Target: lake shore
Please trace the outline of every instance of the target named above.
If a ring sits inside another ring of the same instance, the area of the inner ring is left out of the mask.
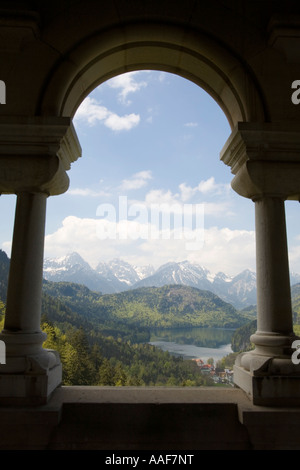
[[[227,355],[233,352],[231,346],[231,338],[234,330],[231,330],[219,328],[191,328],[189,329],[179,329],[157,330],[152,333],[149,343],[166,351],[170,352],[170,354],[183,357],[183,359],[202,359],[203,362],[207,362],[208,358],[213,358],[215,363]]]

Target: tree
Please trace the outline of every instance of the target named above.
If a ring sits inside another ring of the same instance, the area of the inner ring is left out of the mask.
[[[61,354],[62,356],[63,367],[65,370],[65,380],[71,385],[92,385],[96,384],[96,370],[90,356],[89,346],[85,332],[81,328],[71,330],[66,336],[66,342]]]
[[[114,370],[110,363],[110,361],[106,358],[105,357],[99,369],[99,385],[108,386],[113,386],[115,385],[114,380]]]
[[[51,349],[58,350],[58,342],[57,333],[53,325],[49,324],[48,322],[44,322],[41,326],[42,331],[47,334],[47,338],[45,342],[43,343],[43,347],[47,349]]]
[[[127,377],[125,372],[120,361],[119,361],[114,370],[114,385],[117,386],[125,386],[127,381]]]

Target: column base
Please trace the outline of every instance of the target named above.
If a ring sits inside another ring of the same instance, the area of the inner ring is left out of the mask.
[[[0,365],[0,405],[41,405],[46,403],[53,392],[62,382],[62,367],[59,355],[57,351],[43,348],[42,345],[46,338],[46,334],[40,331],[33,333],[12,332],[3,330],[0,337],[6,347],[6,355],[4,363]]]
[[[61,385],[62,381],[62,367],[58,353],[49,350],[44,350],[42,357],[36,356],[26,356],[26,362],[28,366],[27,370],[20,372],[7,372],[4,365],[0,366],[0,405],[31,406],[43,405],[47,403],[55,389]],[[45,359],[48,355],[50,359],[47,366],[45,366]]]
[[[246,392],[254,405],[269,406],[278,406],[282,407],[289,406],[300,406],[300,368],[292,363],[291,358],[286,358],[270,357],[257,355],[253,352],[240,354],[237,359],[234,369],[234,384]],[[243,362],[250,363],[250,368],[247,368],[242,365]]]

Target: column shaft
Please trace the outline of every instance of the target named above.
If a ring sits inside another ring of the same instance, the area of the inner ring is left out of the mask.
[[[26,193],[18,194],[17,200],[11,260],[8,288],[7,297],[7,304],[4,331],[30,333],[40,332],[41,301],[42,287],[44,245],[46,204],[47,195],[44,193]]]
[[[257,274],[257,317],[258,333],[272,333],[284,335],[290,335],[293,330],[291,297],[286,226],[284,200],[278,197],[263,197],[255,201],[256,233],[256,252]]]

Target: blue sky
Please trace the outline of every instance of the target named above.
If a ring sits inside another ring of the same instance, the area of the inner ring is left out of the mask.
[[[82,148],[82,157],[73,164],[69,173],[70,187],[66,194],[48,198],[45,246],[45,257],[59,257],[75,250],[94,267],[101,261],[106,261],[118,257],[136,265],[152,264],[157,267],[169,261],[182,261],[186,259],[203,265],[213,273],[221,271],[233,276],[247,268],[255,270],[254,206],[252,202],[235,194],[230,187],[232,176],[229,168],[219,160],[219,154],[231,131],[224,113],[209,95],[193,83],[175,75],[152,71],[140,71],[125,74],[110,80],[98,87],[86,98],[77,111],[74,123]],[[201,207],[203,219],[178,240],[172,231],[163,236],[163,227],[159,224],[154,232],[147,231],[152,223],[151,210],[155,204],[164,204],[164,210],[172,212],[172,207],[190,208]],[[300,273],[300,244],[298,214],[298,203],[286,202],[291,269]],[[7,221],[1,230],[0,246],[10,255],[15,200],[15,196],[1,196],[0,202],[1,219]],[[120,200],[126,201],[129,213],[133,214],[138,206],[144,215],[120,220]],[[199,242],[196,249],[187,244],[194,237]],[[109,209],[111,217],[99,216]],[[197,228],[204,238],[197,238]]]

